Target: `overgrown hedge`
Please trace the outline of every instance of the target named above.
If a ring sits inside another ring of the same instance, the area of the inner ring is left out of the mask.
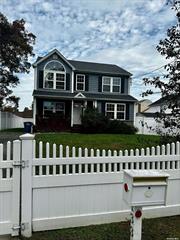
[[[111,120],[107,117],[100,113],[99,113],[97,109],[93,109],[87,108],[84,112],[84,113],[82,117],[82,124],[81,131],[84,133],[105,133],[124,134],[134,134],[138,131],[137,130],[136,128],[121,121],[115,120]]]

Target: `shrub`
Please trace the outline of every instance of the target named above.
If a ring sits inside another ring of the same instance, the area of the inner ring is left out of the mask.
[[[124,134],[135,134],[137,131],[138,130],[134,127],[123,122],[116,120],[111,120],[107,117],[100,113],[99,113],[97,109],[93,109],[87,108],[84,112],[84,113],[82,117],[82,128],[81,128],[83,133],[105,133]]]
[[[98,112],[98,110],[94,108],[94,109],[87,108],[84,112],[84,113],[81,120],[82,120],[82,132],[85,133],[104,133],[107,125],[108,125],[109,119]]]
[[[135,134],[137,132],[137,128],[133,127],[135,126],[129,125],[121,121],[117,120],[109,120],[109,123],[107,127],[107,133],[111,133],[124,134]]]

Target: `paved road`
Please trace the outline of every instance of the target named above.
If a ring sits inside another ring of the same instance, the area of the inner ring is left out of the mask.
[[[0,132],[0,143],[6,143],[8,141],[12,141],[20,138],[18,137],[23,134],[19,132]]]

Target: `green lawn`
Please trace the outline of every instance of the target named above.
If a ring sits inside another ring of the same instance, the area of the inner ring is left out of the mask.
[[[10,128],[12,129],[8,129],[0,130],[0,132],[9,132],[7,133],[12,132],[17,132],[24,133],[24,128]]]
[[[160,142],[160,137],[158,136],[144,135],[130,135],[108,134],[89,134],[67,133],[42,133],[40,134],[36,134],[36,140],[39,141],[48,142],[51,144],[55,143],[59,145],[61,144],[65,146],[67,145],[71,147],[75,146],[76,147],[80,147],[85,148],[86,146],[89,150],[91,148],[98,149],[122,150],[129,149],[142,148],[154,146],[158,145]]]
[[[86,227],[73,228],[51,231],[47,231],[34,233],[30,240],[129,240],[130,236],[129,235],[129,222],[123,222],[119,223],[115,223],[99,225],[94,225]],[[151,219],[147,219],[143,220],[142,240],[160,240],[173,239],[180,240],[180,216],[173,216],[175,217],[161,218]]]

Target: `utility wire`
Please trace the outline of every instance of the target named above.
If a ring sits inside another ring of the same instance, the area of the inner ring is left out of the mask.
[[[133,77],[133,78],[137,78],[145,76],[150,74],[154,72],[159,70],[164,67],[168,64],[170,64],[176,61],[177,60],[174,60],[170,62],[155,69],[149,72],[139,75]]]

